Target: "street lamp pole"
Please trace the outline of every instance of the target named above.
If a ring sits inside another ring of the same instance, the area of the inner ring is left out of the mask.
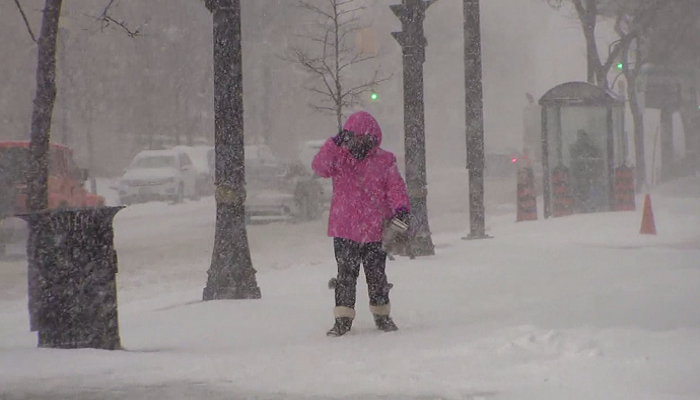
[[[465,239],[483,239],[489,237],[485,232],[484,179],[484,169],[485,165],[484,148],[483,88],[482,79],[481,35],[480,24],[480,7],[479,0],[464,0],[464,53],[465,75],[466,125],[467,163],[469,182],[470,232]]]
[[[403,57],[404,114],[406,178],[409,198],[416,225],[416,234],[412,244],[414,255],[419,256],[427,256],[435,254],[428,221],[426,163],[425,138],[423,64],[425,60],[425,49],[427,41],[424,35],[423,26],[426,10],[435,1],[415,0],[402,0],[402,4],[389,6],[402,23],[402,31],[391,33],[402,47]]]

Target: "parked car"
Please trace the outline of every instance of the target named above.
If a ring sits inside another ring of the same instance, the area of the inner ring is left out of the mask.
[[[267,145],[247,145],[245,149],[246,214],[249,221],[255,219],[300,221],[317,219],[321,217],[323,209],[321,195],[322,189],[318,181],[297,162],[290,162],[277,158]],[[209,156],[210,171],[215,171],[215,155],[212,151]]]
[[[181,203],[185,198],[196,199],[200,198],[197,189],[197,171],[187,153],[177,150],[146,150],[137,154],[122,176],[119,185],[119,196],[122,204],[129,204],[146,201],[159,200],[171,201],[175,203]]]
[[[177,146],[172,149],[175,151],[186,153],[192,162],[197,173],[196,180],[196,190],[200,196],[209,196],[214,194],[213,177],[213,170],[211,169],[209,159],[214,155],[214,148],[211,146],[198,146],[194,147],[190,146]]]
[[[304,170],[299,163],[291,163],[282,161],[272,162],[253,162],[249,160],[246,164],[246,212],[249,217],[268,217],[307,221],[319,219],[323,213],[322,188],[318,180]]]
[[[30,159],[29,146],[29,141],[13,141],[9,142],[0,142],[0,252],[4,251],[4,244],[16,235],[17,224],[11,216],[26,213],[27,185],[27,177]],[[72,150],[66,146],[52,143],[49,145],[48,164],[48,209],[88,207],[99,207],[105,204],[104,197],[92,194],[84,189],[84,184],[88,177],[88,170],[80,169],[74,161]]]

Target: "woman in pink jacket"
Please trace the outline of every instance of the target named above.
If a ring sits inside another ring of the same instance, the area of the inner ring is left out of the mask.
[[[349,117],[342,132],[327,141],[313,160],[312,168],[321,178],[333,178],[333,196],[329,219],[328,236],[334,238],[335,254],[338,266],[337,282],[335,286],[335,323],[328,336],[342,336],[350,330],[355,316],[356,286],[361,264],[364,269],[368,285],[370,308],[377,328],[383,331],[394,331],[398,329],[390,316],[389,289],[385,269],[387,255],[382,246],[383,229],[384,221],[395,218],[408,224],[409,212],[409,203],[405,184],[396,165],[396,159],[393,154],[380,148],[382,133],[377,121],[367,112],[358,112]]]

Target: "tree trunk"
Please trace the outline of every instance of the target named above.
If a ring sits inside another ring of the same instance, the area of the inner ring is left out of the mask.
[[[633,118],[635,161],[636,166],[635,177],[636,184],[635,188],[637,192],[641,192],[646,185],[646,167],[645,144],[644,110],[640,107],[637,89],[637,82],[640,72],[640,68],[642,64],[642,52],[639,41],[637,41],[635,61],[637,65],[634,70],[631,70],[627,61],[627,56],[623,66],[623,71],[627,84],[627,93],[629,100],[630,108]]]
[[[608,77],[609,69],[605,69],[605,70],[601,67],[600,67],[597,72],[596,85],[604,89],[610,89]]]
[[[581,20],[583,27],[584,37],[586,41],[587,61],[587,82],[593,84],[597,84],[600,62],[595,35],[595,23],[591,24],[589,17],[585,17]]]
[[[339,133],[341,130],[342,132],[343,127],[343,123],[342,118],[343,117],[342,110],[342,106],[341,104],[337,104],[336,107],[336,116],[338,128]]]
[[[38,55],[36,75],[36,91],[31,124],[30,143],[30,164],[27,179],[28,185],[27,208],[28,212],[37,212],[48,208],[48,170],[50,133],[53,111],[57,93],[55,81],[56,67],[57,38],[62,0],[46,0],[43,16],[41,32],[38,42]],[[38,264],[40,260],[42,249],[33,246],[43,228],[40,219],[32,218],[29,223],[29,236],[27,242],[28,276],[28,302],[30,321],[30,330],[36,332],[39,328],[37,314],[41,306],[40,291],[40,276]]]
[[[31,159],[28,180],[28,190],[27,207],[29,211],[39,211],[48,208],[48,156],[52,116],[57,93],[55,81],[56,69],[57,37],[62,0],[46,0],[43,16],[41,34],[38,40],[38,59],[36,77],[37,86],[31,125],[31,132],[30,155]]]
[[[256,270],[253,268],[246,228],[245,205],[246,194],[245,189],[243,99],[241,32],[241,11],[240,0],[206,0],[206,6],[213,14],[215,109],[215,151],[216,215],[215,240],[211,264],[208,274],[208,280],[203,292],[203,300],[232,299],[257,299],[262,297],[256,279]]]
[[[463,5],[464,21],[464,42],[466,120],[467,162],[469,177],[469,192],[470,230],[469,239],[478,239],[487,237],[485,229],[484,178],[485,157],[483,103],[483,97],[480,16],[480,5],[478,0],[465,0]]]
[[[608,85],[607,78],[607,71],[602,71],[602,65],[598,49],[595,33],[597,23],[598,11],[598,0],[586,0],[585,4],[580,0],[574,0],[574,4],[582,27],[584,38],[586,42],[587,68],[587,82],[596,85],[603,87],[607,89]]]

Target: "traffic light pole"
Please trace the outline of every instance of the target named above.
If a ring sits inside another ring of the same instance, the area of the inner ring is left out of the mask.
[[[485,231],[484,180],[484,169],[485,165],[484,148],[483,88],[482,83],[482,65],[480,19],[480,9],[479,0],[464,0],[464,47],[466,118],[467,165],[469,178],[470,233],[465,239],[480,239],[489,238]]]
[[[401,46],[403,54],[404,114],[406,178],[409,197],[413,215],[415,219],[416,233],[412,246],[415,256],[427,256],[435,254],[428,219],[425,137],[423,65],[425,61],[425,49],[427,42],[424,36],[423,25],[426,10],[432,2],[423,0],[402,0],[402,4],[389,6],[402,23],[402,31],[391,33]]]

